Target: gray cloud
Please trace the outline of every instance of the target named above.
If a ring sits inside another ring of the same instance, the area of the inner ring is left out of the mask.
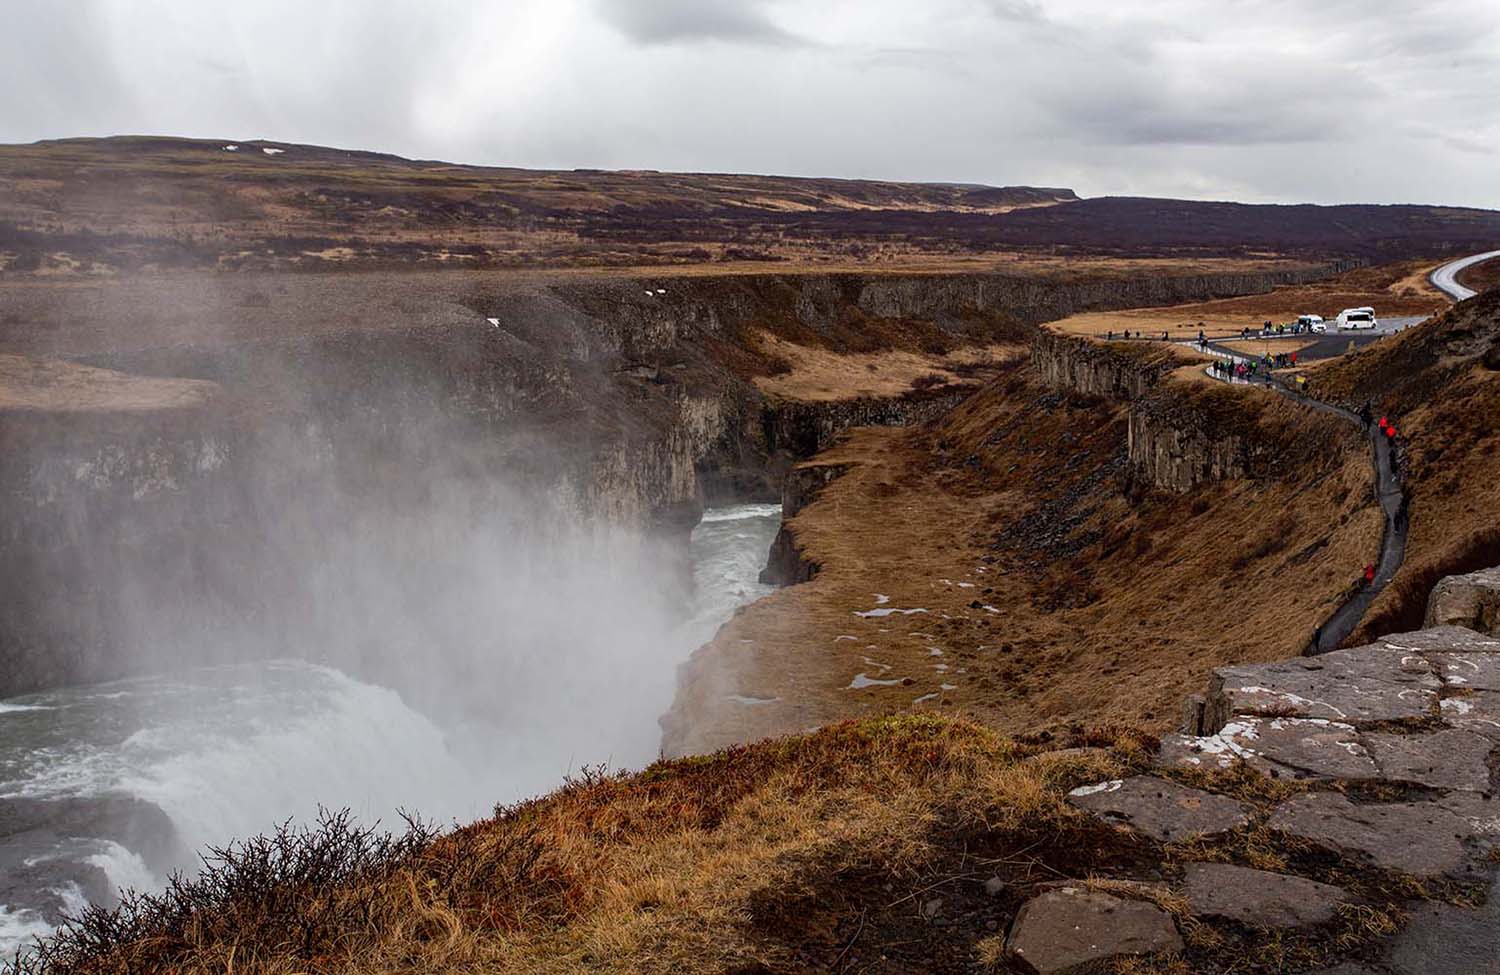
[[[651,44],[712,40],[742,43],[780,45],[801,45],[804,40],[776,25],[759,2],[739,0],[597,0],[597,9],[606,21],[634,41]]]
[[[1492,104],[1500,83],[1500,4],[1485,0],[1107,0],[587,0],[320,0],[256,0],[88,0],[54,4],[0,0],[0,80],[14,96],[0,103],[0,141],[125,132],[273,139],[369,148],[418,157],[515,166],[648,168],[1072,186],[1087,196],[1119,193],[1295,201],[1445,202],[1500,206],[1492,162],[1500,151],[1500,118]]]

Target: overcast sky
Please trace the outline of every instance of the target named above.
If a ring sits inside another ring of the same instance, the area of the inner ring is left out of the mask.
[[[645,168],[1069,186],[1084,195],[1131,194],[1256,201],[1452,203],[1500,208],[1500,0],[304,0],[0,0],[0,142],[126,133],[269,139],[382,150],[414,157],[533,167]]]

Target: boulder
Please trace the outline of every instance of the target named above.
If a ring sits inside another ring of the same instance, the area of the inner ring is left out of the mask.
[[[1492,884],[1484,905],[1479,908],[1466,908],[1430,901],[1411,904],[1409,921],[1392,941],[1385,963],[1395,975],[1500,975],[1500,879]]]
[[[1211,863],[1191,863],[1186,866],[1183,891],[1193,915],[1226,918],[1247,925],[1268,929],[1305,927],[1325,923],[1336,918],[1338,905],[1348,900],[1348,893],[1341,888],[1298,877],[1227,864]]]
[[[1182,951],[1183,943],[1170,914],[1151,903],[1124,899],[1070,885],[1044,893],[1030,900],[1019,910],[1006,945],[1011,954],[1041,975],[1064,972],[1087,964],[1126,955],[1139,955]]]
[[[1179,841],[1197,836],[1226,832],[1244,824],[1250,816],[1250,807],[1230,798],[1190,788],[1152,776],[1137,776],[1077,789],[1069,794],[1069,802],[1109,822],[1125,827],[1159,842]]]
[[[1429,599],[1425,623],[1427,627],[1448,626],[1461,626],[1492,635],[1500,635],[1500,567],[1482,570],[1464,575],[1446,577],[1437,584]]]
[[[1292,798],[1274,810],[1267,826],[1328,848],[1356,854],[1378,867],[1425,877],[1456,876],[1463,874],[1470,861],[1464,843],[1475,834],[1471,822],[1433,802],[1386,803],[1357,805],[1339,793],[1319,792]]]
[[[1233,714],[1323,719],[1357,725],[1422,718],[1433,712],[1441,685],[1430,664],[1418,654],[1375,646],[1368,646],[1321,655],[1260,664],[1220,668],[1215,671],[1219,686],[1215,695],[1225,713]]]

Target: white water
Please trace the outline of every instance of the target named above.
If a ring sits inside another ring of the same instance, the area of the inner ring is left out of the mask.
[[[321,808],[350,808],[365,822],[391,822],[399,809],[415,812],[430,821],[465,821],[487,815],[494,805],[546,790],[586,763],[636,767],[654,759],[658,717],[669,706],[677,666],[738,607],[770,591],[755,580],[779,523],[779,505],[746,505],[708,511],[691,538],[696,594],[690,617],[665,641],[671,645],[618,692],[634,695],[615,725],[562,729],[505,715],[492,726],[443,726],[443,716],[418,714],[394,691],[357,680],[337,670],[300,661],[264,662],[56,691],[0,703],[0,798],[62,799],[130,796],[156,805],[168,816],[184,847],[194,851],[265,831],[288,819],[307,821]],[[80,837],[77,843],[31,856],[26,861],[61,859],[100,868],[114,889],[158,887],[165,879],[135,852],[102,837]],[[19,946],[52,929],[40,912],[0,903],[0,960],[12,957]],[[598,673],[526,667],[515,681],[549,681],[597,694]],[[511,702],[524,719],[558,688],[521,686],[496,689],[497,706]],[[47,888],[73,912],[85,904],[77,885]],[[0,892],[11,886],[0,868]]]

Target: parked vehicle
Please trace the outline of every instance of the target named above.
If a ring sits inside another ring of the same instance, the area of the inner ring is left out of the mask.
[[[1313,314],[1304,314],[1298,316],[1297,323],[1303,330],[1320,333],[1326,332],[1327,324],[1322,316]]]
[[[1341,330],[1374,329],[1378,323],[1372,307],[1364,307],[1345,309],[1337,316],[1337,328]]]

